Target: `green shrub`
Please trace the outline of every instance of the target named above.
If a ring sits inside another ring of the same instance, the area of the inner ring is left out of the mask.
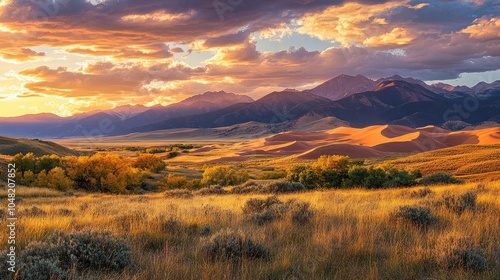
[[[167,158],[168,159],[174,158],[180,155],[180,153],[176,151],[170,151],[169,153],[168,151]]]
[[[383,187],[387,179],[387,175],[385,171],[383,169],[379,168],[370,167],[367,178],[365,179],[364,186],[369,189],[378,189]]]
[[[364,186],[366,180],[369,175],[369,173],[367,169],[363,167],[359,166],[354,166],[349,169],[348,176],[349,177],[345,179],[342,186],[349,187],[355,187]]]
[[[302,183],[294,182],[281,181],[277,181],[275,182],[271,182],[265,185],[264,187],[268,192],[275,193],[285,193],[298,192],[305,191],[305,187]]]
[[[239,262],[242,258],[255,259],[267,259],[270,255],[269,249],[262,245],[255,242],[241,230],[223,229],[216,233],[212,236],[203,240],[202,241],[202,251],[206,254],[207,258],[213,261],[228,261]]]
[[[401,207],[395,212],[391,215],[393,219],[397,221],[411,224],[421,228],[426,228],[436,222],[437,218],[431,214],[430,208],[426,208],[417,206],[410,206],[406,205]]]
[[[395,168],[391,167],[389,167],[386,171],[387,175],[387,180],[384,182],[383,186],[387,188],[400,187],[407,187],[411,186],[416,185],[416,174],[409,174],[411,173],[405,170],[399,170]]]
[[[446,173],[435,173],[435,174],[423,177],[420,181],[421,184],[425,185],[446,184],[456,184],[463,183],[463,181],[458,179],[457,179],[450,174]]]

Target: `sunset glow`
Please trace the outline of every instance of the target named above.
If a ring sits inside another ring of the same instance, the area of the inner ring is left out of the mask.
[[[500,7],[494,0],[474,1],[417,1],[409,0],[348,2],[336,1],[229,1],[191,1],[117,0],[95,1],[76,0],[36,1],[0,1],[0,117],[48,112],[64,116],[92,110],[107,109],[126,104],[167,105],[204,92],[223,90],[258,98],[272,91],[287,88],[306,89],[341,74],[364,75],[373,79],[396,74],[417,78],[431,83],[441,81],[456,85],[473,85],[480,81],[490,82],[500,79]]]

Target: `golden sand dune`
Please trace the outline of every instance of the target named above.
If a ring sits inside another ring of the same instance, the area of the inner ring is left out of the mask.
[[[322,155],[330,155],[334,154],[347,155],[353,158],[368,158],[384,156],[393,153],[416,153],[466,144],[500,144],[500,127],[452,132],[437,127],[429,126],[417,129],[396,125],[378,125],[362,128],[340,127],[334,129],[318,132],[293,131],[281,133],[268,137],[242,143],[236,146],[240,149],[240,155],[262,154],[275,155],[287,155],[300,158],[309,159],[316,158]]]

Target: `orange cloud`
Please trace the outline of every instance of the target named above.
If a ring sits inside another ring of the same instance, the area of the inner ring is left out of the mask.
[[[37,52],[32,50],[28,48],[19,48],[14,47],[10,48],[6,48],[0,49],[0,56],[4,58],[6,60],[16,62],[22,62],[40,59],[40,58],[45,56],[45,52]]]
[[[483,40],[489,40],[500,39],[500,18],[492,17],[488,17],[484,16],[474,21],[473,24],[460,31],[465,34],[469,34],[471,38]]]
[[[405,6],[408,0],[403,0],[378,4],[364,4],[353,2],[348,2],[340,6],[332,6],[323,11],[315,13],[309,13],[301,18],[296,22],[300,25],[298,32],[315,36],[323,40],[329,40],[337,42],[346,47],[354,43],[361,44],[365,42],[370,42],[370,38],[381,36],[384,34],[390,33],[394,30],[394,26],[389,25],[384,16],[393,9],[400,6]],[[382,47],[382,44],[377,45]]]
[[[406,45],[412,42],[416,38],[409,34],[406,30],[402,28],[396,27],[390,31],[390,32],[371,37],[362,42],[367,46],[376,48],[381,47],[398,47]]]

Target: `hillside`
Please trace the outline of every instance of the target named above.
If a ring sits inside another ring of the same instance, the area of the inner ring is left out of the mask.
[[[388,163],[400,168],[415,169],[420,169],[424,175],[439,172],[447,172],[462,177],[470,179],[491,180],[496,179],[500,179],[500,144],[493,144],[489,145],[463,145],[420,153],[399,159],[389,161]]]
[[[31,152],[38,156],[50,154],[55,154],[61,156],[65,156],[76,155],[80,154],[77,151],[67,148],[53,142],[48,141],[44,141],[36,139],[19,139],[0,136],[0,154],[12,156],[18,153],[23,153],[25,154]]]

